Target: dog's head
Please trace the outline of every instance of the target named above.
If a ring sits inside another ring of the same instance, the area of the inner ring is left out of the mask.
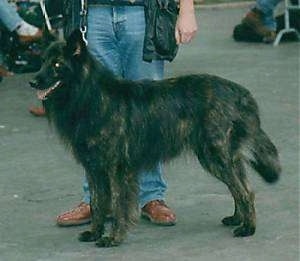
[[[43,56],[43,63],[40,70],[30,82],[30,86],[38,90],[37,95],[40,100],[45,100],[51,97],[56,93],[67,93],[74,83],[80,81],[80,69],[84,61],[87,50],[86,45],[79,30],[75,30],[66,41],[57,41],[51,44],[46,50]]]

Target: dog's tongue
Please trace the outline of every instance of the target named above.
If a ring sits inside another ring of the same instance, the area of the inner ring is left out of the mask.
[[[57,81],[54,85],[47,89],[42,90],[38,90],[37,93],[37,95],[38,99],[42,100],[46,100],[48,95],[54,90],[61,85],[61,82],[59,81]]]

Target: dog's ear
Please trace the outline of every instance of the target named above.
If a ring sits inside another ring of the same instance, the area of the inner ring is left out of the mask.
[[[66,42],[66,51],[68,55],[73,56],[80,56],[84,53],[86,52],[86,43],[83,38],[82,32],[78,29],[75,29],[67,39]]]

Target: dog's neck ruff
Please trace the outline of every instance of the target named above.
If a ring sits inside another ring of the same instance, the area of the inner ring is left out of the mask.
[[[56,83],[47,89],[42,90],[38,90],[37,92],[37,96],[39,100],[45,100],[47,99],[49,94],[58,87],[60,87],[62,82],[61,81],[57,81]]]

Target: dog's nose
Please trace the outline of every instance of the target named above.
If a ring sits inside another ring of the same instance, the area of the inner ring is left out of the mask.
[[[32,88],[37,88],[38,87],[38,83],[36,79],[32,79],[29,83]]]

